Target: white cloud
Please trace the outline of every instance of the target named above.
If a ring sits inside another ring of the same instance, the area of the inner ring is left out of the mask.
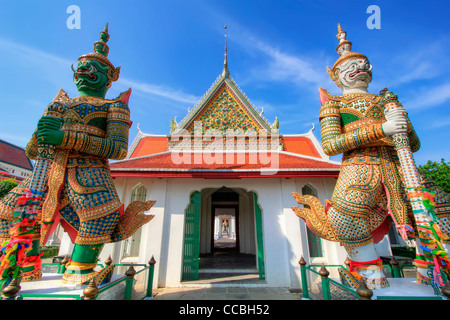
[[[70,68],[72,61],[42,50],[6,39],[0,37],[0,46],[2,49],[0,53],[0,59],[15,67],[11,68],[3,68],[5,73],[16,71],[19,74],[26,74],[27,80],[32,79],[36,82],[36,86],[30,90],[36,89],[44,83],[47,83],[60,88],[70,87],[73,83]],[[11,77],[6,86],[21,86],[23,80],[18,77]],[[2,90],[6,90],[3,86]]]
[[[392,52],[386,51],[384,57],[389,57],[388,59],[384,58],[382,66],[374,66],[376,74],[391,86],[397,86],[409,84],[414,81],[427,80],[435,79],[445,73],[446,68],[442,66],[447,66],[450,62],[447,52],[448,38],[440,38],[442,39],[432,40],[425,42],[412,44],[410,48],[402,48],[402,52]]]
[[[450,118],[441,118],[435,121],[434,122],[432,126],[434,129],[439,128],[447,127],[450,126]]]
[[[2,55],[6,55],[9,59],[18,60],[22,64],[32,65],[40,69],[45,69],[45,79],[55,79],[60,85],[61,77],[55,76],[49,76],[48,72],[62,71],[67,73],[66,68],[70,66],[73,62],[71,61],[35,48],[0,38],[0,45],[3,51]],[[188,93],[185,93],[179,90],[175,90],[165,85],[151,84],[146,83],[124,78],[119,78],[117,84],[130,87],[134,90],[140,91],[140,92],[165,98],[171,100],[191,104],[196,104],[200,98]]]
[[[138,82],[133,80],[123,78],[119,80],[122,85],[126,86],[131,87],[133,91],[137,90],[143,93],[162,97],[179,102],[190,104],[194,104],[199,101],[199,97],[193,95],[188,93],[185,93],[179,90],[175,90],[167,86],[162,85],[152,84],[142,82]]]
[[[58,63],[70,66],[73,62],[55,55],[48,53],[44,51],[5,39],[0,38],[0,45],[4,53],[8,52],[12,54],[12,58],[19,60],[25,59],[28,60],[38,61],[42,63],[47,62]]]
[[[297,54],[288,53],[277,47],[271,45],[258,39],[254,36],[248,33],[244,33],[241,40],[235,42],[245,47],[243,48],[248,51],[252,50],[264,55],[266,59],[263,60],[263,64],[253,68],[253,75],[259,80],[277,81],[290,82],[297,86],[303,87],[308,86],[315,91],[320,86],[335,86],[328,76],[324,64],[328,59],[321,59],[316,56],[310,55],[307,57]]]
[[[432,108],[440,105],[446,102],[450,101],[450,83],[444,83],[444,84],[436,86],[430,89],[420,90],[413,96],[411,100],[405,103],[405,107],[409,110],[423,110]]]
[[[0,132],[0,139],[7,141],[21,147],[25,147],[26,145],[29,141],[32,134],[24,134],[26,133],[20,134],[13,134],[9,132]]]
[[[267,55],[270,59],[268,67],[265,71],[272,79],[281,80],[288,80],[301,83],[307,82],[308,83],[318,83],[323,79],[314,65],[299,56],[290,55],[281,51],[280,49],[272,47],[259,41],[254,41],[253,45],[258,49]]]

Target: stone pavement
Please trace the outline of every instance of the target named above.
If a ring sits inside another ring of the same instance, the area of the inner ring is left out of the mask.
[[[215,286],[209,287],[188,287],[166,288],[160,288],[154,291],[155,296],[154,297],[155,300],[301,300],[301,294],[297,292],[290,292],[290,288],[276,287],[267,287],[253,286],[237,287]]]
[[[290,288],[278,287],[269,287],[264,280],[260,280],[256,266],[256,259],[255,255],[247,255],[234,252],[218,252],[208,255],[202,255],[200,258],[200,271],[198,280],[190,281],[185,281],[181,287],[165,288],[154,289],[154,293],[156,292],[155,300],[301,300],[301,293],[290,292]]]

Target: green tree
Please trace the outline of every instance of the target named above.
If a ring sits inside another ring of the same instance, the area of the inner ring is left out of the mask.
[[[429,161],[424,165],[419,165],[419,170],[429,178],[433,180],[438,186],[442,188],[445,192],[450,193],[450,162],[446,162],[442,158],[440,163],[433,161]]]
[[[10,191],[19,184],[18,183],[18,182],[14,180],[10,179],[5,179],[1,181],[0,182],[0,198],[2,198]]]

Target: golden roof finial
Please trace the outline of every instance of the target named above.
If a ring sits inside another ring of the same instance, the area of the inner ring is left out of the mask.
[[[225,45],[225,57],[227,57],[227,36],[226,32],[227,26],[226,24],[224,27],[225,32],[224,30]]]
[[[225,40],[224,63],[224,67],[223,71],[222,76],[227,77],[229,74],[227,58],[227,36],[226,32],[227,28],[227,25],[224,26],[225,34],[224,33]]]

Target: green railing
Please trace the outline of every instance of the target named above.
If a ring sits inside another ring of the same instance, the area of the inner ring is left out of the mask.
[[[356,291],[330,278],[330,269],[333,276],[337,276],[337,269],[344,267],[340,265],[314,265],[306,266],[306,261],[300,259],[302,287],[302,298],[310,300],[360,300],[361,298]],[[318,271],[317,268],[321,268]]]
[[[348,266],[338,265],[311,265],[307,266],[303,256],[299,262],[300,266],[302,286],[302,298],[310,300],[371,300],[373,293],[362,280],[360,286],[355,290],[332,279],[330,275],[335,278],[339,278],[338,272],[338,268],[348,269]],[[390,265],[383,264],[383,271],[387,278],[404,278],[407,273],[412,272],[416,273],[416,269],[414,265],[400,265],[393,259]],[[393,296],[377,296],[376,300],[442,300],[442,296],[423,296],[419,297]]]
[[[2,300],[17,300],[32,299],[43,299],[48,300],[52,299],[61,300],[82,300],[84,299],[82,295],[70,294],[59,294],[55,295],[43,294],[20,294],[14,299],[8,299],[2,298]]]
[[[17,292],[10,294],[15,290],[4,290],[0,300],[7,300],[41,299],[52,300],[140,300],[152,298],[153,295],[152,288],[154,272],[154,266],[156,262],[153,257],[148,264],[114,264],[114,275],[120,274],[123,275],[107,284],[98,288],[93,280],[83,291],[83,294],[66,294],[32,293],[20,292],[20,287],[13,281],[9,284],[17,287]],[[42,263],[42,272],[48,274],[48,273],[57,274],[63,274],[65,270],[64,264],[52,263]],[[103,264],[98,263],[98,266],[103,267]]]

